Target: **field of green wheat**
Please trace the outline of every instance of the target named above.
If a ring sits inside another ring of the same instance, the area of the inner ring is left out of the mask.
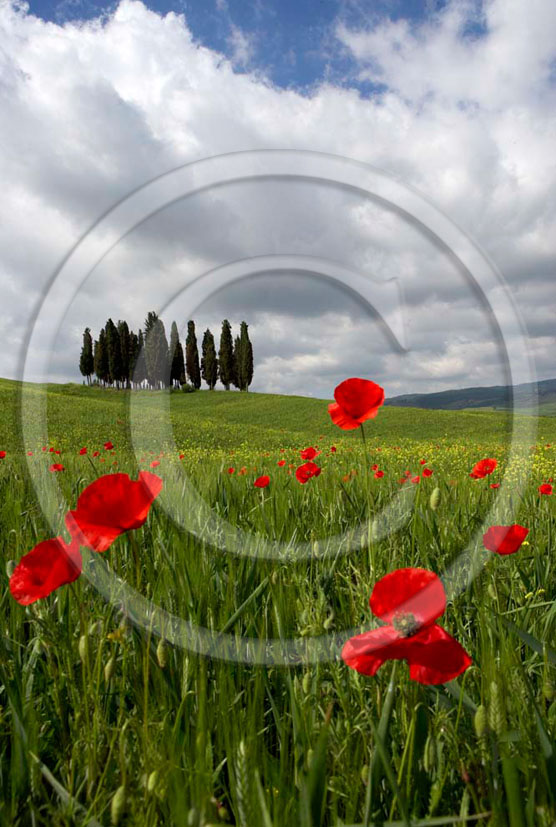
[[[361,434],[333,426],[323,400],[235,392],[123,392],[75,386],[27,387],[4,381],[0,382],[0,536],[2,545],[0,634],[0,823],[8,825],[85,825],[293,827],[344,825],[553,825],[556,820],[556,495],[538,492],[556,476],[556,418],[511,417],[508,413],[421,411],[386,406]],[[446,578],[447,606],[438,623],[464,647],[473,665],[447,684],[427,685],[410,680],[405,661],[387,661],[373,677],[359,674],[339,657],[346,638],[379,625],[368,605],[374,584],[391,571],[418,566]],[[22,606],[9,593],[9,576],[20,559],[41,541],[65,533],[64,516],[86,486],[107,473],[127,473],[134,479],[142,469],[161,477],[164,487],[141,528],[121,534],[106,553],[83,552],[83,575],[32,605]],[[530,531],[516,554],[500,555],[484,549],[482,534],[492,523],[523,525]],[[296,477],[302,450],[312,446],[321,472],[302,485]],[[495,470],[480,480],[469,478],[474,464],[487,456],[499,460]],[[253,485],[262,476],[270,478],[265,488]]]

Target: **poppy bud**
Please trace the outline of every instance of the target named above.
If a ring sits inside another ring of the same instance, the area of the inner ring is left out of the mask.
[[[162,670],[167,666],[168,660],[168,648],[165,640],[162,637],[159,641],[156,651],[157,659],[159,665]]]
[[[487,716],[486,707],[482,704],[478,706],[474,716],[474,724],[475,732],[478,738],[482,738],[486,731],[487,725]]]
[[[111,656],[107,662],[104,668],[104,679],[106,683],[109,683],[113,675],[115,668],[115,657]]]
[[[230,815],[228,810],[223,806],[222,805],[218,808],[217,813],[219,820],[225,822],[229,822]]]
[[[497,600],[497,594],[496,589],[493,583],[489,583],[488,588],[487,586],[487,591],[489,595],[493,600]]]
[[[327,631],[333,626],[334,620],[334,612],[331,612],[331,613],[325,620],[323,624],[324,629]]]
[[[436,745],[434,735],[429,734],[425,743],[423,758],[424,770],[429,774],[434,769],[436,757]]]
[[[6,564],[6,573],[8,578],[11,578],[14,571],[16,567],[16,563],[12,560],[8,560]]]
[[[88,657],[88,634],[85,634],[80,637],[78,647],[79,655],[82,663],[84,664]]]
[[[361,768],[360,773],[361,782],[365,785],[368,783],[369,771],[369,767],[367,764],[363,764]]]
[[[147,785],[147,791],[150,795],[156,792],[158,785],[159,775],[157,770],[153,770],[150,774],[148,778]]]
[[[545,675],[542,686],[542,693],[544,698],[549,702],[553,700],[555,693],[553,684],[548,675]]]
[[[121,785],[117,790],[112,799],[110,811],[111,811],[111,824],[115,827],[119,824],[125,809],[126,802],[125,799],[125,786]]]
[[[441,494],[440,490],[437,486],[431,493],[429,501],[430,507],[433,511],[437,509],[440,503],[441,498]]]
[[[307,752],[307,768],[310,769],[313,761],[314,755],[314,750],[310,748]]]
[[[308,670],[304,675],[303,677],[302,686],[303,692],[308,695],[311,687],[311,674]]]

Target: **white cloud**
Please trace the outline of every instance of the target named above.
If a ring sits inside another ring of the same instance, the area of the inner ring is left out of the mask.
[[[240,29],[231,29],[231,60],[196,43],[183,15],[160,15],[138,2],[124,0],[107,20],[61,25],[47,23],[10,4],[0,5],[0,131],[2,190],[0,205],[0,292],[4,307],[0,375],[15,375],[18,349],[31,313],[51,275],[73,244],[113,203],[144,182],[179,165],[224,152],[273,147],[319,150],[350,157],[384,168],[417,188],[483,245],[517,293],[541,376],[553,376],[551,320],[555,309],[556,230],[556,86],[549,72],[555,58],[556,6],[549,0],[535,0],[534,11],[518,0],[493,0],[483,5],[455,1],[421,25],[381,20],[373,28],[336,25],[336,36],[352,58],[359,77],[383,83],[385,91],[366,99],[356,90],[323,83],[309,96],[271,86],[262,67],[246,72],[261,49]],[[250,321],[259,360],[255,374],[257,389],[328,396],[341,377],[359,372],[389,383],[390,393],[503,382],[502,357],[494,345],[488,314],[449,260],[413,227],[374,203],[309,182],[236,185],[169,208],[137,229],[97,267],[72,305],[51,364],[53,378],[74,377],[83,326],[97,328],[110,315],[140,324],[148,308],[167,302],[175,289],[205,270],[234,259],[276,252],[294,252],[331,258],[382,278],[398,277],[403,283],[411,354],[394,354],[380,329],[353,299],[319,282],[297,278],[296,287],[250,285],[223,292],[201,310],[200,329],[226,316]],[[463,34],[469,20],[481,20],[485,32],[475,38]]]

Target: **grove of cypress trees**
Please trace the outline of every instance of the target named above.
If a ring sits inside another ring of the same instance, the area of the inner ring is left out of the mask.
[[[83,334],[83,344],[81,352],[79,366],[81,374],[87,378],[87,383],[91,384],[91,376],[94,371],[93,341],[91,335],[90,330],[87,326]]]
[[[172,385],[181,384],[185,381],[185,366],[183,348],[179,339],[179,335],[176,321],[172,322],[170,341],[170,382]]]
[[[196,390],[200,389],[201,385],[201,375],[200,371],[199,358],[195,329],[195,323],[191,319],[188,323],[188,329],[186,341],[186,351],[185,358],[187,375],[191,383]]]
[[[204,334],[202,344],[201,375],[209,387],[209,390],[213,390],[216,384],[218,376],[218,362],[216,354],[215,344],[213,335],[208,328]]]
[[[234,378],[234,365],[233,342],[230,322],[226,318],[222,324],[218,357],[219,377],[226,390],[229,390]]]

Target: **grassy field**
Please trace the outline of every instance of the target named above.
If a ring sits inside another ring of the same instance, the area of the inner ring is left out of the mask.
[[[243,827],[396,824],[553,825],[556,818],[556,562],[556,496],[539,496],[538,485],[556,475],[556,419],[540,418],[533,450],[525,417],[517,419],[524,452],[507,466],[512,419],[505,413],[424,411],[387,407],[366,425],[366,448],[358,432],[343,432],[331,424],[325,401],[248,393],[129,393],[72,386],[28,387],[20,400],[16,383],[0,381],[0,465],[0,522],[3,551],[0,656],[0,823],[8,825],[185,825],[235,824]],[[388,662],[371,678],[349,669],[338,655],[349,634],[377,626],[367,604],[375,581],[394,569],[415,565],[444,574],[465,548],[484,566],[467,589],[452,588],[441,625],[464,646],[474,663],[461,677],[443,686],[426,686],[410,681],[405,662]],[[64,515],[95,476],[121,470],[134,476],[142,467],[160,475],[165,485],[143,528],[122,535],[104,555],[84,551],[84,576],[25,609],[9,594],[7,570],[38,542],[64,532]],[[485,551],[479,538],[491,522],[519,522],[531,530],[520,551],[505,558]],[[321,474],[302,486],[294,479],[301,449],[318,444]],[[472,464],[484,457],[497,457],[500,467],[487,479],[470,480]],[[150,628],[133,622],[144,598],[166,612],[150,615]],[[396,523],[381,536],[379,514],[392,503]],[[252,484],[261,473],[270,475],[270,485],[261,491]],[[188,633],[171,616],[185,619],[204,634]],[[433,509],[429,498],[436,488],[441,502]],[[408,470],[419,482],[398,482]],[[56,474],[48,470],[54,460],[65,467]],[[89,577],[111,596],[107,602]],[[375,479],[373,464],[385,472]]]

